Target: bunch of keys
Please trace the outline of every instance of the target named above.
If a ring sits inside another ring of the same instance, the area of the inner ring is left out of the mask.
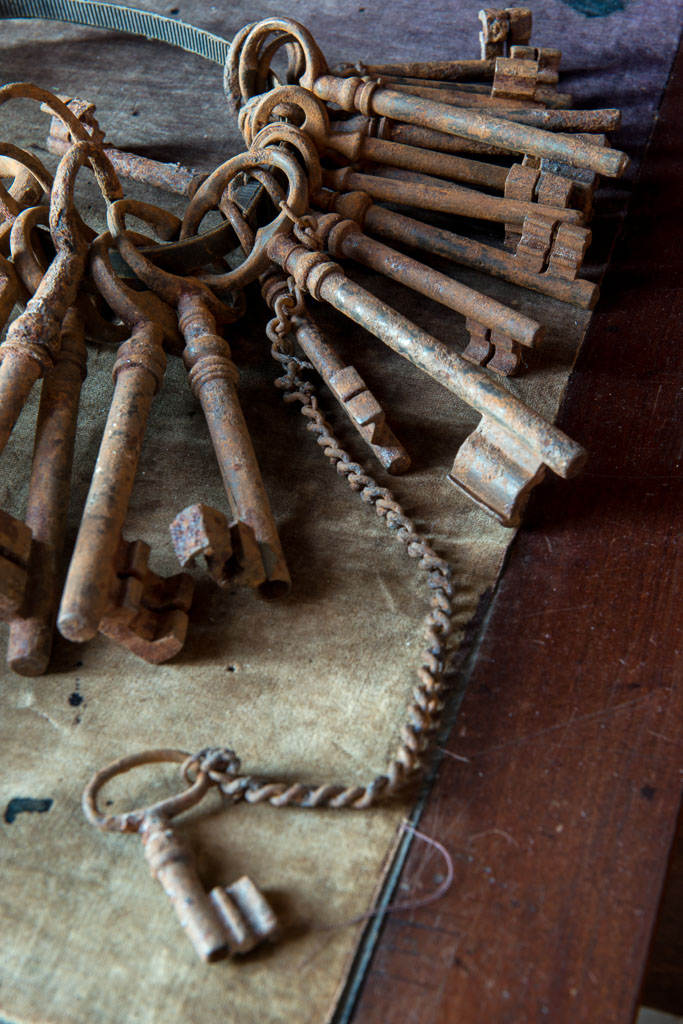
[[[65,638],[82,643],[101,633],[151,662],[165,661],[182,649],[194,584],[185,571],[164,580],[149,569],[149,547],[122,535],[151,403],[162,385],[167,355],[183,358],[192,391],[203,408],[225,489],[229,513],[198,503],[175,513],[169,528],[181,569],[201,558],[218,586],[247,585],[267,599],[286,595],[292,582],[237,395],[238,371],[222,331],[242,314],[244,286],[257,279],[275,318],[268,331],[274,355],[281,360],[298,344],[382,467],[394,474],[408,470],[411,457],[392,430],[382,405],[355,368],[339,356],[305,307],[306,293],[348,316],[482,415],[480,423],[456,454],[448,480],[505,526],[518,525],[530,492],[548,469],[566,478],[580,472],[586,452],[495,380],[521,371],[524,350],[537,346],[545,326],[530,317],[392,248],[388,242],[428,251],[589,309],[597,299],[597,286],[577,277],[591,236],[586,224],[598,174],[620,175],[629,161],[595,132],[615,123],[614,112],[573,112],[556,87],[559,52],[530,51],[530,16],[514,7],[485,15],[479,61],[387,68],[366,65],[360,78],[347,65],[332,75],[312,35],[295,21],[276,18],[248,26],[234,38],[226,68],[226,83],[237,104],[247,150],[209,174],[139,160],[106,145],[91,103],[66,101],[29,85],[5,87],[0,101],[28,95],[54,114],[50,145],[62,154],[55,182],[37,159],[6,144],[0,158],[13,183],[0,191],[0,313],[7,318],[15,302],[26,305],[0,348],[0,447],[4,445],[36,378],[46,376],[26,522],[1,514],[0,610],[11,623],[10,665],[27,674],[45,671],[54,621]],[[78,401],[88,338],[117,345],[112,403],[63,594],[57,580]],[[439,302],[463,318],[470,339],[462,354],[423,330],[348,278],[337,261],[351,259]],[[504,226],[503,247],[485,243],[384,207],[386,202]],[[74,200],[75,177],[85,165],[94,170],[107,205],[108,232],[97,237],[79,215]],[[160,184],[191,197],[182,221],[160,207],[124,197],[114,167],[137,180]],[[283,45],[289,49],[288,83],[278,81],[272,61]],[[203,218],[217,210],[223,223],[202,234]],[[251,180],[257,198],[244,205],[239,192]],[[127,228],[130,215],[144,222],[145,235]],[[50,247],[40,250],[46,224],[51,227]],[[507,167],[500,161],[516,153],[524,160]]]

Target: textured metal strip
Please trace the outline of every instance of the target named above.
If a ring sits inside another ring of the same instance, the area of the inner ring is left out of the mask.
[[[177,20],[164,17],[157,14],[119,5],[91,0],[0,0],[0,19],[43,19],[60,21],[143,36],[150,40],[160,41],[200,56],[222,66],[225,62],[230,44],[227,40]]]

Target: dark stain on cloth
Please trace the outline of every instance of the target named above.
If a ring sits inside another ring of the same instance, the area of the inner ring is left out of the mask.
[[[51,808],[53,801],[51,798],[35,798],[17,797],[10,800],[5,810],[4,817],[5,822],[9,824],[13,823],[17,816],[22,813],[31,812],[45,813]]]

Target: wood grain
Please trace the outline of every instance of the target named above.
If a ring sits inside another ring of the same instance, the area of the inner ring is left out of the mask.
[[[353,1019],[356,1024],[466,1024],[551,1021],[555,1024],[625,1024],[634,1018],[681,799],[680,730],[682,702],[678,656],[681,626],[679,532],[681,501],[680,385],[683,296],[681,289],[681,208],[677,196],[683,162],[680,127],[683,102],[683,59],[679,54],[626,225],[559,422],[592,453],[588,469],[579,481],[547,483],[533,498],[528,525],[519,535],[495,601],[468,690],[420,828],[449,847],[455,862],[455,883],[437,905],[389,917],[369,969]],[[419,897],[436,886],[444,867],[435,851],[415,842],[403,873],[399,897]]]

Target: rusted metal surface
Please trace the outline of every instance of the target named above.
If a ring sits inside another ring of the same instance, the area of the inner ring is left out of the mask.
[[[372,64],[361,62],[340,62],[331,68],[332,73],[341,78],[360,75],[364,76],[379,77],[389,80],[393,77],[403,78],[408,77],[419,81],[428,80],[447,82],[459,82],[471,79],[483,79],[492,78],[495,70],[495,58],[490,59],[474,59],[447,61],[430,61]]]
[[[439,185],[426,185],[411,181],[395,181],[388,177],[377,175],[360,174],[347,167],[323,173],[323,181],[325,186],[337,191],[364,191],[373,198],[386,202],[461,216],[480,219],[496,223],[522,223],[527,215],[538,212],[538,206],[533,203],[492,196],[451,183],[444,182]],[[544,210],[549,218],[574,224],[581,224],[584,216],[578,211],[547,206]]]
[[[499,57],[510,51],[514,45],[527,45],[530,39],[532,28],[532,12],[530,8],[520,8],[514,7],[500,9],[486,8],[479,11],[479,19],[482,27],[479,36],[481,59],[489,59]]]
[[[335,258],[351,258],[481,324],[489,331],[501,337],[499,343],[505,345],[501,338],[507,338],[510,347],[514,343],[532,348],[543,336],[544,330],[540,324],[526,316],[418,262],[363,234],[355,219],[343,219],[338,215],[319,215],[318,222],[321,229],[318,233],[327,251]],[[517,367],[518,359],[513,367],[510,362],[496,361],[489,367],[497,372],[512,373]],[[473,350],[467,355],[475,361],[479,361]],[[491,362],[491,353],[485,361]]]
[[[93,638],[99,630],[120,641],[143,656],[148,644],[151,661],[159,661],[176,654],[184,639],[187,621],[189,577],[180,575],[164,582],[166,592],[155,608],[147,597],[148,591],[162,583],[148,572],[145,558],[136,573],[130,569],[126,557],[121,568],[122,532],[135,479],[151,403],[163,380],[166,363],[163,347],[164,337],[162,326],[152,321],[133,293],[113,275],[107,254],[112,238],[106,233],[91,246],[90,271],[103,297],[130,329],[130,338],[119,347],[113,372],[114,392],[64,589],[57,624],[62,635],[77,643]],[[166,622],[166,606],[171,606],[179,593],[179,605],[172,607],[172,622]],[[138,589],[135,600],[127,591]]]
[[[258,578],[258,593],[265,597],[279,597],[287,593],[291,583],[275,524],[237,394],[238,371],[232,360],[229,344],[217,333],[217,319],[227,323],[234,318],[231,310],[218,300],[206,285],[194,278],[181,278],[155,267],[140,253],[126,236],[125,215],[130,213],[153,222],[157,219],[153,208],[131,201],[122,201],[111,206],[108,213],[110,229],[126,262],[147,285],[165,300],[177,308],[179,326],[185,341],[183,357],[192,391],[202,406],[230,506],[237,520],[251,527],[258,542],[260,566],[252,566],[240,577],[250,581]],[[210,179],[195,197],[201,205],[211,191]]]
[[[64,547],[75,435],[81,386],[86,373],[86,350],[82,315],[72,306],[65,315],[61,333],[61,343],[54,367],[42,384],[25,521],[32,534],[31,549],[24,600],[20,614],[13,621],[10,628],[7,662],[11,669],[21,675],[36,676],[46,671],[49,661],[55,622],[61,589],[61,561]]]
[[[197,805],[214,783],[208,772],[221,765],[216,755],[224,752],[203,751],[195,758],[180,750],[159,749],[123,758],[95,774],[84,791],[82,801],[83,812],[88,821],[102,831],[137,833],[142,840],[145,857],[151,873],[160,883],[171,903],[181,926],[201,960],[212,963],[234,955],[247,953],[263,941],[274,937],[278,929],[277,918],[264,896],[249,876],[243,876],[229,887],[216,887],[207,893],[198,876],[188,844],[176,833],[171,824],[174,816]],[[184,792],[150,807],[119,815],[101,815],[97,805],[97,796],[104,784],[116,776],[139,766],[170,761],[181,764],[187,773],[187,763],[199,761],[195,779]],[[234,771],[239,771],[239,761],[227,750],[222,763]]]
[[[169,164],[118,149],[107,143],[95,117],[96,105],[81,99],[62,96],[60,98],[85,126],[87,131],[99,141],[116,174],[121,178],[131,180],[177,194],[191,197],[206,179],[207,174],[178,164]],[[62,156],[70,144],[69,132],[61,119],[53,115],[47,140],[47,146],[50,152]]]
[[[302,303],[302,308],[295,312],[287,311],[287,316],[290,321],[292,333],[297,343],[323,379],[363,439],[381,464],[392,474],[404,473],[410,466],[410,458],[387,424],[384,411],[355,368],[344,363]],[[275,311],[279,309],[277,300],[289,291],[287,278],[274,266],[261,277],[262,294],[269,307]]]
[[[221,512],[209,506],[197,504],[188,507],[178,514],[170,526],[170,532],[177,558],[183,567],[193,565],[197,557],[203,556],[209,574],[219,585],[225,587],[236,584],[262,588],[267,580],[258,542],[253,529],[247,522],[239,520],[229,523]]]
[[[397,82],[391,84],[391,90],[397,93],[408,95],[463,109],[471,108],[477,110],[483,109],[495,116],[499,116],[505,111],[519,106],[522,102],[529,106],[533,106],[533,99],[527,96],[522,100],[518,100],[450,88],[448,89],[431,86],[427,83],[416,85]],[[384,84],[381,79],[377,81],[380,86]],[[374,81],[371,77],[367,81]]]
[[[449,479],[506,526],[519,524],[530,490],[542,477],[546,467],[566,478],[581,471],[586,458],[584,450],[515,397],[485,371],[452,352],[443,344],[346,277],[337,265],[322,254],[310,251],[290,238],[279,236],[269,242],[269,253],[285,272],[292,275],[300,289],[326,302],[368,330],[455,394],[483,416],[479,426],[460,448]]]

